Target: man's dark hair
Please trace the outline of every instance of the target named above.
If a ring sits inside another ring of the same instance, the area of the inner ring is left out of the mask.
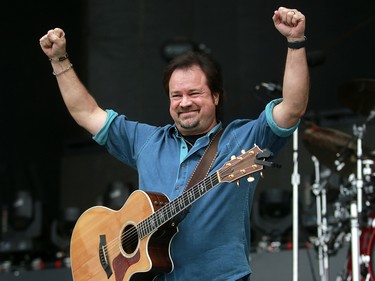
[[[219,102],[216,108],[216,119],[220,121],[222,117],[224,94],[223,81],[221,69],[220,65],[211,57],[207,53],[189,51],[181,55],[176,57],[169,62],[165,69],[163,79],[163,84],[165,92],[169,97],[169,81],[172,74],[176,69],[187,69],[195,65],[200,67],[206,76],[207,84],[212,94],[216,92],[219,94]]]

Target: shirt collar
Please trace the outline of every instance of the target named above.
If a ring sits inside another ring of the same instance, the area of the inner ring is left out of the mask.
[[[206,135],[207,136],[210,138],[211,138],[217,133],[220,128],[222,128],[222,123],[220,120],[217,125],[210,130]],[[170,126],[169,131],[169,132],[171,136],[174,135],[178,137],[182,137],[181,136],[175,124],[174,124]]]

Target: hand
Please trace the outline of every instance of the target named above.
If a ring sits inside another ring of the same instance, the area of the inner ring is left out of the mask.
[[[66,43],[65,34],[63,30],[59,28],[54,28],[56,29],[49,30],[46,35],[43,36],[40,40],[40,45],[44,53],[51,59],[55,60],[65,55],[66,53]]]
[[[305,17],[302,13],[295,9],[291,9],[283,7],[281,7],[275,11],[273,17],[272,17],[274,24],[276,28],[282,35],[286,37],[289,42],[296,41],[301,41],[305,40],[304,36],[305,28]]]

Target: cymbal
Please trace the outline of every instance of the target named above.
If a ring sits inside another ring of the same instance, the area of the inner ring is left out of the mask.
[[[375,79],[359,78],[361,79],[354,79],[346,82],[341,85],[338,90],[338,95],[339,101],[353,111],[354,113],[368,117],[371,111],[371,110],[375,110]]]
[[[351,173],[356,172],[357,160],[357,145],[356,140],[350,135],[335,129],[329,128],[323,128],[316,125],[312,124],[303,131],[302,136],[302,141],[307,150],[319,160],[319,162],[332,170],[344,175],[348,175]],[[363,159],[369,159],[370,151],[367,147],[363,147]],[[338,170],[337,161],[345,165],[342,168]]]

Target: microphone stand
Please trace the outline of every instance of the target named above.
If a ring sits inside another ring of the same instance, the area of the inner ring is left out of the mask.
[[[293,244],[293,281],[298,281],[298,261],[299,241],[298,236],[299,238],[298,231],[298,186],[300,183],[300,176],[298,172],[298,127],[293,134],[293,158],[294,166],[292,175],[291,180],[293,187]]]

